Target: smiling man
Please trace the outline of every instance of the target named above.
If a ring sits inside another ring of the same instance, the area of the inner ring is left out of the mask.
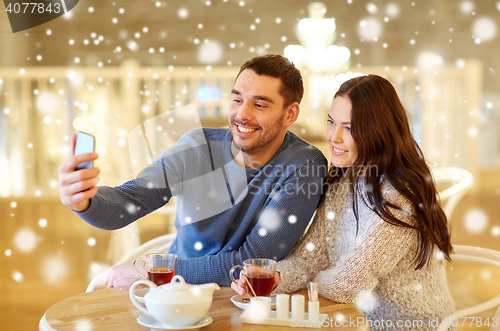
[[[95,154],[72,155],[67,162],[60,167],[59,174],[61,200],[88,223],[99,228],[111,230],[120,228],[161,207],[173,196],[177,196],[177,212],[176,219],[177,237],[169,251],[178,255],[176,271],[191,283],[215,282],[223,286],[230,285],[229,271],[232,266],[254,257],[280,259],[286,257],[307,226],[319,202],[327,166],[326,160],[320,151],[286,129],[298,119],[303,92],[303,83],[299,70],[281,55],[268,54],[250,59],[241,67],[232,90],[232,100],[228,111],[229,129],[201,129],[188,132],[173,146],[160,155],[150,167],[144,170],[142,176],[117,187],[96,187],[99,170],[95,168],[74,171],[79,163],[97,159]],[[139,279],[130,264],[114,266],[105,281],[108,287],[128,285]],[[129,207],[134,206],[132,214]]]
[[[298,102],[289,103],[285,106],[285,100],[280,94],[281,79],[258,74],[251,69],[243,70],[239,74],[232,92],[232,99],[228,113],[234,149],[241,150],[246,164],[250,167],[260,166],[269,160],[279,148],[283,142],[288,126],[294,123],[299,113]]]

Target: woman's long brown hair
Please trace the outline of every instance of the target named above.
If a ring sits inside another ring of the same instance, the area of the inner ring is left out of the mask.
[[[356,219],[358,222],[357,189],[361,175],[365,181],[367,201],[367,205],[383,219],[392,225],[412,228],[418,231],[418,245],[414,262],[418,270],[432,260],[435,244],[440,249],[446,259],[450,260],[452,249],[450,235],[447,225],[447,218],[437,200],[435,185],[429,168],[418,145],[414,139],[410,129],[406,112],[392,84],[384,78],[376,75],[368,75],[347,80],[340,88],[335,97],[348,97],[352,103],[351,118],[351,133],[357,148],[358,158],[348,172],[350,179],[350,189],[353,195],[353,206]],[[415,225],[406,223],[396,218],[391,212],[391,208],[402,210],[402,208],[384,199],[381,184],[382,175],[397,191],[410,201],[414,211]],[[338,169],[332,166],[328,174],[327,185],[331,185],[342,176]],[[362,173],[354,169],[370,170]]]

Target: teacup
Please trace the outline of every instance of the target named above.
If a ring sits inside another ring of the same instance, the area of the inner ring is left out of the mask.
[[[154,254],[148,254],[144,257],[141,257],[133,261],[133,265],[134,269],[138,275],[145,279],[153,282],[159,286],[170,282],[175,274],[176,263],[177,259],[177,255],[170,253],[156,253]],[[147,277],[136,269],[136,264],[141,261],[146,268],[147,273]]]
[[[277,261],[271,259],[257,258],[243,260],[243,266],[239,265],[233,266],[230,271],[230,277],[233,282],[237,282],[233,275],[236,270],[243,269],[243,274],[247,279],[249,288],[248,292],[250,296],[258,296],[269,297],[273,291],[274,285],[274,279],[277,265]]]

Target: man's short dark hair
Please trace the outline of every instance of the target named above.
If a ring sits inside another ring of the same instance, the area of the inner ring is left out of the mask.
[[[276,54],[268,54],[255,57],[245,62],[241,67],[236,79],[237,79],[243,70],[250,69],[259,75],[264,75],[281,79],[281,87],[279,93],[284,99],[284,107],[287,107],[293,103],[296,102],[300,104],[304,93],[303,80],[300,71],[284,56]]]

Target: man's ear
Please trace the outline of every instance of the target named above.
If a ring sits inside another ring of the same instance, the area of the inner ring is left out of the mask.
[[[294,102],[286,108],[285,113],[285,115],[283,119],[283,126],[287,127],[293,124],[297,119],[299,115],[300,111],[300,107],[298,103]]]

